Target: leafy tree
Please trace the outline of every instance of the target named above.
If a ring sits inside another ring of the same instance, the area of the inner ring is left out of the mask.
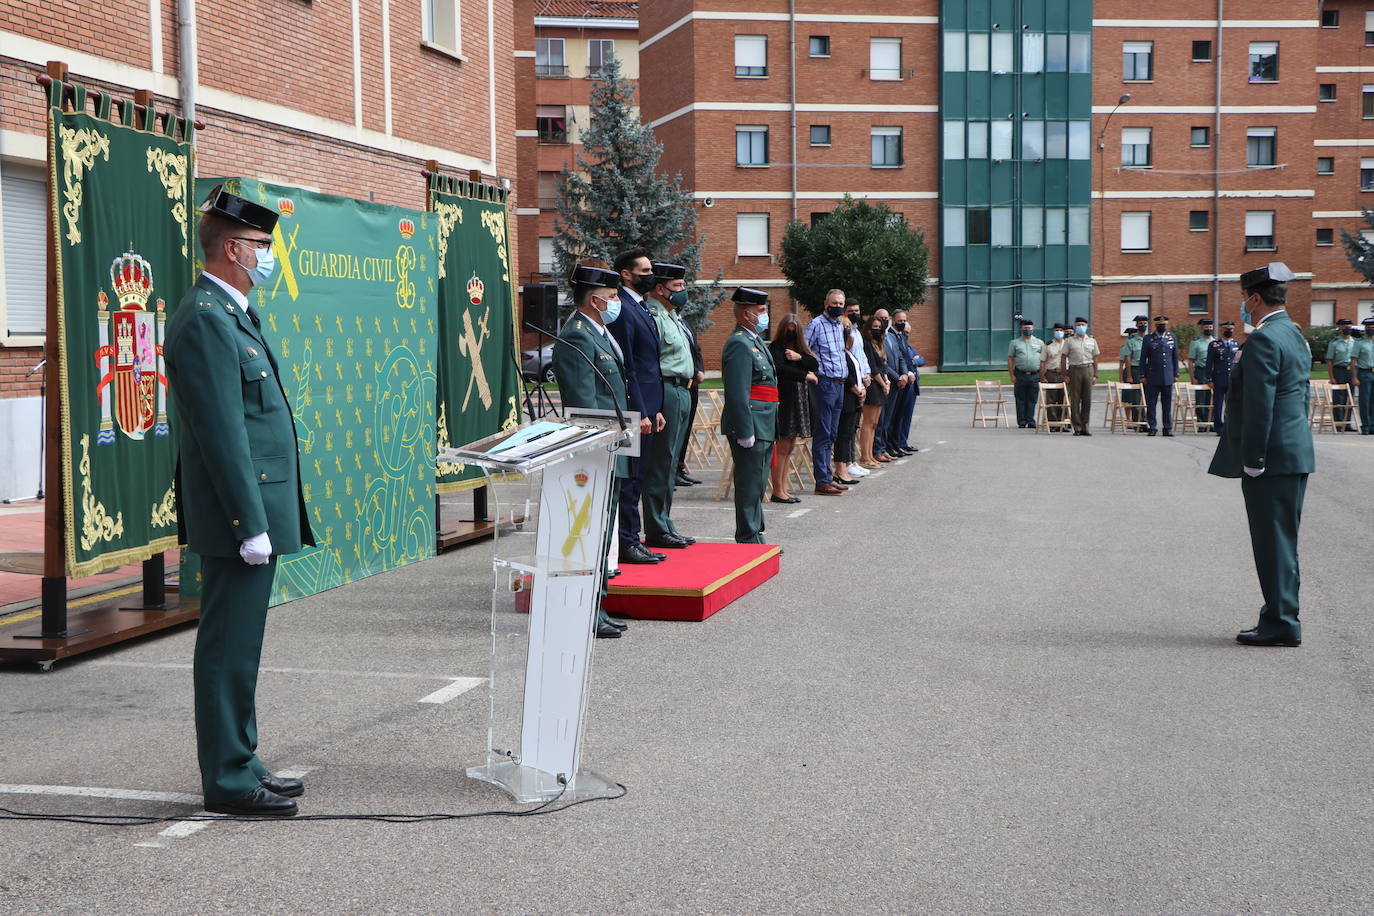
[[[827,290],[839,287],[862,304],[865,310],[906,308],[926,299],[929,253],[922,230],[910,227],[902,216],[881,202],[874,204],[846,196],[831,214],[810,227],[797,220],[788,225],[782,241],[781,270],[790,282],[792,296],[814,315],[821,311]]]
[[[1354,235],[1342,227],[1341,236],[1347,259],[1351,267],[1369,283],[1374,284],[1374,242],[1361,235]],[[1374,210],[1362,209],[1363,220],[1369,229],[1374,229]]]
[[[634,82],[622,77],[619,60],[611,60],[603,68],[591,91],[589,128],[581,134],[582,147],[573,169],[564,168],[559,177],[560,199],[555,220],[554,257],[557,276],[565,279],[577,261],[599,259],[610,265],[621,251],[633,248],[646,248],[655,258],[686,266],[689,302],[682,310],[683,318],[697,331],[710,326],[709,316],[723,297],[720,287],[721,273],[708,288],[694,286],[705,238],[697,236],[697,221],[691,193],[683,189],[680,173],[670,180],[658,171],[663,148],[634,110]]]

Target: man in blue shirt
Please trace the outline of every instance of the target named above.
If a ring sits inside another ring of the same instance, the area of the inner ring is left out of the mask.
[[[823,313],[808,323],[805,334],[806,343],[818,361],[818,382],[814,389],[815,415],[816,421],[813,440],[813,465],[816,495],[839,495],[846,489],[833,483],[833,455],[847,369],[842,327],[840,321],[845,308],[845,293],[840,289],[831,289],[826,296]]]

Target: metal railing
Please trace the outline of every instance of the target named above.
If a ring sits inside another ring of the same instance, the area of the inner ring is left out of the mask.
[[[536,63],[536,78],[569,78],[569,69],[567,65],[545,64],[540,64]]]

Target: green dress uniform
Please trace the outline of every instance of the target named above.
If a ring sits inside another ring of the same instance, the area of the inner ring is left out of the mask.
[[[554,343],[551,364],[558,383],[562,403],[567,406],[609,410],[619,407],[623,411],[628,410],[623,358],[613,337],[582,312],[575,312],[559,333],[563,339]],[[608,510],[611,514],[606,521],[602,547],[603,558],[609,556],[611,538],[615,530],[614,511],[619,504],[620,481],[629,475],[628,459],[622,454],[615,459],[613,492],[609,495]],[[606,594],[607,581],[603,574],[599,591],[603,600]],[[606,621],[606,614],[598,605],[597,624]],[[605,376],[605,381],[593,371],[588,360]],[[585,361],[575,350],[579,351],[589,359]]]
[[[257,757],[255,691],[268,605],[277,557],[315,544],[300,483],[298,448],[293,416],[280,380],[278,363],[261,332],[255,311],[243,308],[225,288],[203,273],[183,298],[168,324],[165,351],[167,375],[177,410],[180,449],[175,490],[182,541],[202,559],[202,592],[193,673],[198,753],[206,805],[229,803],[258,788],[268,770]],[[249,565],[239,556],[240,542],[266,532],[274,554],[266,565]]]
[[[1315,469],[1313,440],[1308,418],[1311,351],[1300,330],[1280,306],[1249,335],[1230,375],[1227,421],[1208,473],[1241,480],[1256,568],[1264,601],[1254,636],[1266,640],[1283,640],[1285,645],[1300,642],[1299,599],[1300,576],[1297,541],[1308,475]],[[1245,468],[1264,470],[1259,476],[1247,475]],[[1242,287],[1252,289],[1245,281],[1250,273],[1242,275]]]
[[[1364,336],[1353,344],[1350,364],[1353,378],[1358,382],[1358,414],[1360,430],[1364,434],[1374,434],[1374,325],[1366,324]]]
[[[1191,382],[1196,385],[1206,385],[1210,382],[1206,367],[1209,344],[1213,338],[1200,336],[1190,342],[1188,354]],[[1195,415],[1198,422],[1202,423],[1210,421],[1211,397],[1211,390],[1200,390],[1195,393]]]
[[[1326,356],[1331,366],[1331,383],[1349,386],[1345,391],[1332,391],[1333,415],[1334,424],[1339,428],[1344,428],[1349,424],[1353,430],[1353,412],[1349,406],[1354,389],[1351,367],[1351,362],[1355,341],[1345,335],[1337,335],[1328,344]]]
[[[660,370],[663,380],[663,403],[661,411],[665,424],[663,430],[653,436],[649,465],[645,473],[642,495],[645,543],[652,544],[671,534],[679,534],[670,517],[675,489],[676,474],[686,442],[683,429],[691,408],[691,395],[689,385],[695,375],[695,367],[688,339],[668,306],[653,297],[647,297],[646,303],[658,329],[660,341]]]
[[[728,440],[734,465],[734,494],[736,521],[735,540],[739,543],[763,543],[764,520],[763,499],[776,434],[777,380],[775,365],[770,350],[754,331],[738,325],[726,340],[722,357],[722,376],[725,402],[721,420],[721,432]],[[745,448],[737,440],[755,439],[751,447]]]
[[[1119,359],[1126,364],[1129,378],[1122,376],[1122,383],[1142,384],[1140,364],[1143,350],[1143,334],[1138,332],[1128,336],[1119,354]],[[1130,391],[1122,392],[1122,402],[1133,406],[1131,412],[1132,422],[1140,422],[1143,418],[1143,388],[1139,391]]]

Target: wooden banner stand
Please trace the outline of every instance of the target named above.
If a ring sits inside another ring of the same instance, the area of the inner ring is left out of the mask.
[[[56,661],[198,619],[198,600],[166,599],[164,554],[143,561],[143,600],[141,606],[120,608],[121,598],[96,599],[76,614],[70,614],[65,563],[65,527],[63,513],[63,488],[53,483],[62,480],[62,396],[60,352],[57,336],[58,321],[56,229],[51,206],[48,209],[49,270],[47,279],[46,390],[51,393],[46,399],[46,462],[44,564],[41,591],[42,613],[40,631],[0,636],[0,658],[33,661],[47,672]],[[40,85],[49,85],[51,80],[66,80],[67,64],[51,61],[37,79]],[[135,92],[135,102],[140,109],[152,104],[153,94],[148,89]]]

